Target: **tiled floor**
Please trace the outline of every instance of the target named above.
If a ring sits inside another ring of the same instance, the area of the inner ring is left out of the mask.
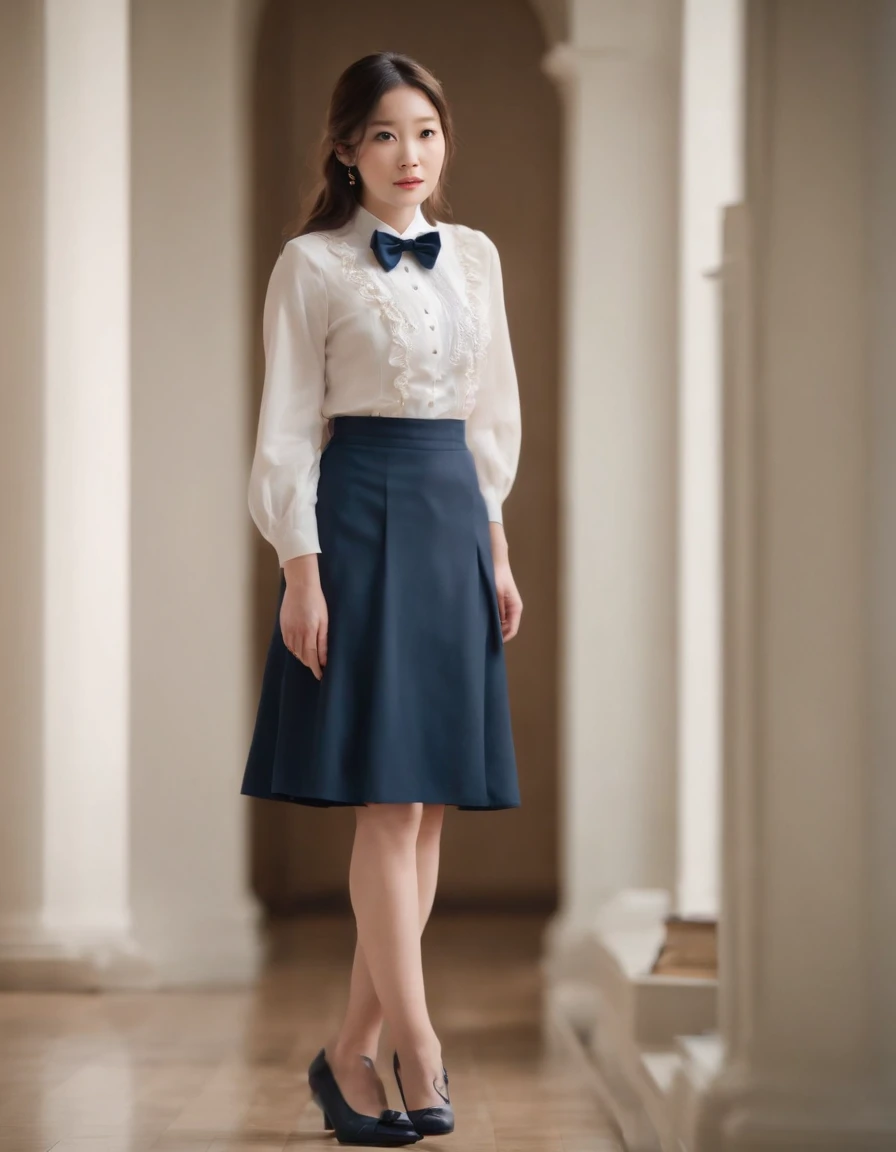
[[[315,917],[280,925],[272,936],[270,960],[258,987],[246,990],[93,995],[0,993],[0,1152],[275,1152],[337,1148],[333,1135],[323,1133],[320,1111],[310,1102],[305,1069],[342,1010],[354,940],[352,925],[343,919]],[[580,1074],[581,1066],[543,1018],[538,965],[542,920],[523,917],[477,916],[433,918],[423,939],[430,1011],[442,1042],[458,1126],[451,1136],[421,1140],[414,1148],[461,1152],[621,1152],[613,1127]],[[385,1032],[378,1062],[392,1107],[402,1107],[390,1069],[388,1036]]]

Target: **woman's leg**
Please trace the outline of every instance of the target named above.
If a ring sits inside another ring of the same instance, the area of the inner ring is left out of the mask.
[[[347,1009],[337,1038],[327,1048],[327,1055],[342,1090],[352,1107],[367,1114],[374,1114],[387,1105],[383,1086],[372,1066],[359,1059],[359,1054],[375,1060],[384,1018],[382,1006],[376,993],[359,933],[356,945]],[[431,912],[437,885],[441,834],[445,805],[423,805],[417,826],[415,853],[419,933],[422,934]],[[426,1097],[420,1107],[441,1102],[431,1089],[430,1076],[424,1072]],[[400,1049],[402,1061],[402,1077],[407,1095],[411,1086]],[[412,1078],[415,1072],[412,1062],[409,1070]],[[409,1107],[416,1106],[408,1094]]]
[[[376,995],[362,946],[359,939],[356,944],[347,1009],[334,1048],[360,1053],[375,1060],[384,1019],[382,1007]],[[416,844],[416,856],[420,929],[422,935],[432,910],[437,886],[440,852],[440,841],[445,809],[444,805],[424,804]]]

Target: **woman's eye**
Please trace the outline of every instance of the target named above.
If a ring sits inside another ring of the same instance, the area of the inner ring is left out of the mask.
[[[380,139],[392,136],[392,133],[387,130],[382,130],[376,134],[375,139]],[[430,128],[422,130],[425,133],[430,133],[433,137],[436,133],[436,130]]]

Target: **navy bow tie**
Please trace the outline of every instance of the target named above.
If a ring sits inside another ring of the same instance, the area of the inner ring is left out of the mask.
[[[389,273],[399,262],[403,251],[412,251],[423,268],[431,269],[434,267],[441,245],[440,233],[436,230],[421,234],[414,238],[404,239],[396,235],[379,230],[375,230],[372,235],[370,245],[382,267]]]

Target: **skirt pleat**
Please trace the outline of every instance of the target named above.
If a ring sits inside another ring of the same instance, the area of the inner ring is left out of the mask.
[[[254,730],[241,791],[246,795],[318,806],[416,802],[447,804],[466,810],[494,810],[520,806],[502,634],[495,587],[487,512],[461,420],[339,416],[321,458],[317,508],[321,585],[328,608],[328,657],[321,681],[284,647],[278,615],[286,585],[282,575]]]

